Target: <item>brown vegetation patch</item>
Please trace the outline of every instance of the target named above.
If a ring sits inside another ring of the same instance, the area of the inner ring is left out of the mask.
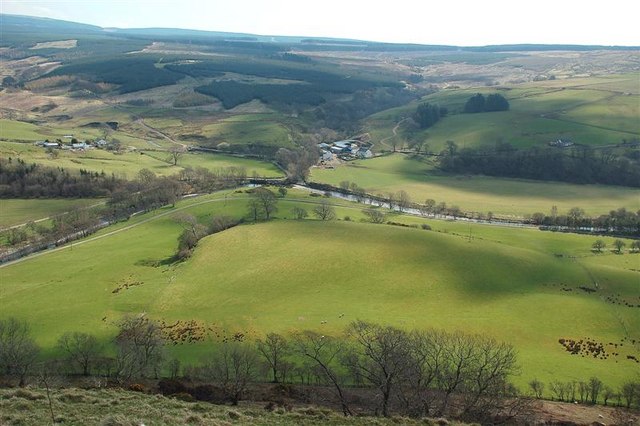
[[[164,320],[160,322],[160,327],[166,339],[174,345],[188,343],[192,343],[204,341],[207,333],[207,329],[204,323],[196,320],[178,320],[171,324],[167,324]]]
[[[145,283],[142,281],[138,281],[134,280],[133,276],[131,275],[125,279],[121,280],[118,286],[113,290],[112,291],[113,294],[117,294],[122,291],[126,290],[132,287],[140,286],[141,285]]]

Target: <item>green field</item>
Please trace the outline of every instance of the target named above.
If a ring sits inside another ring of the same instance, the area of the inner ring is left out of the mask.
[[[166,176],[176,174],[186,166],[197,167],[204,167],[211,170],[223,167],[244,167],[247,171],[247,175],[251,176],[255,172],[258,176],[277,177],[282,176],[282,172],[274,165],[266,162],[256,160],[210,153],[186,153],[180,158],[177,167],[170,164],[168,159],[169,153],[162,151],[141,151],[118,153],[102,150],[94,149],[83,152],[75,152],[60,150],[56,150],[58,157],[52,157],[45,149],[28,144],[5,142],[0,142],[0,155],[4,157],[20,158],[27,162],[33,162],[53,167],[61,167],[74,170],[82,169],[99,172],[112,173],[132,180],[141,169],[146,168],[159,175]]]
[[[259,144],[263,145],[287,147],[293,146],[287,127],[278,121],[278,116],[271,114],[253,114],[249,115],[239,115],[228,118],[203,126],[200,133],[208,138],[212,138],[219,142],[224,142],[235,145]]]
[[[453,176],[436,172],[430,162],[398,154],[371,159],[349,162],[332,169],[313,168],[310,181],[328,183],[337,187],[341,181],[347,180],[365,188],[369,194],[385,194],[402,190],[408,191],[414,202],[422,203],[430,197],[438,202],[445,201],[449,206],[456,205],[466,212],[492,212],[497,215],[522,217],[535,212],[548,213],[553,204],[563,213],[576,206],[583,208],[587,215],[595,216],[609,213],[610,210],[624,207],[632,211],[640,210],[640,191],[637,189],[599,185],[585,185],[478,176]]]
[[[439,104],[448,108],[450,114],[432,127],[418,132],[416,137],[425,139],[431,150],[437,152],[444,148],[446,141],[452,140],[462,147],[491,145],[500,140],[521,147],[544,146],[549,142],[559,138],[570,139],[576,143],[596,146],[613,144],[640,137],[640,79],[638,75],[630,74],[602,78],[557,80],[529,83],[507,87],[462,89],[446,89],[425,97],[420,101]],[[392,129],[402,118],[411,116],[418,103],[412,104],[374,114],[366,120],[365,129],[370,132],[378,150],[390,150],[390,141],[379,142],[393,136]],[[476,93],[489,94],[499,92],[508,99],[511,107],[509,111],[473,114],[460,114],[467,99]],[[400,127],[397,138],[401,147],[405,142],[406,132]]]
[[[35,141],[44,139],[44,136],[38,132],[39,127],[33,124],[17,121],[4,119],[0,119],[0,140],[12,140]]]
[[[0,199],[0,229],[29,222],[34,221],[66,212],[78,208],[86,207],[101,203],[101,199]]]
[[[434,231],[359,223],[361,206],[341,201],[338,217],[349,215],[353,221],[278,220],[268,223],[244,225],[203,239],[191,259],[179,264],[162,263],[174,253],[181,227],[170,218],[178,210],[189,211],[204,220],[212,214],[243,215],[246,195],[228,192],[182,201],[174,208],[165,208],[100,231],[97,239],[2,268],[1,317],[16,316],[30,322],[38,342],[49,351],[61,333],[74,330],[90,332],[106,339],[115,332],[114,324],[124,313],[143,313],[164,321],[195,320],[213,330],[205,343],[173,346],[171,351],[186,361],[194,361],[223,336],[240,331],[253,338],[271,330],[287,333],[307,328],[335,333],[357,318],[412,328],[430,327],[486,333],[516,346],[523,369],[516,382],[523,387],[533,376],[545,381],[553,379],[583,379],[597,374],[605,383],[616,387],[637,370],[637,365],[624,356],[639,353],[627,341],[619,356],[603,360],[570,356],[558,342],[558,338],[590,338],[605,343],[618,343],[625,338],[639,338],[640,320],[638,309],[607,302],[608,295],[633,303],[638,303],[638,255],[591,254],[590,249],[594,237],[431,220],[394,215],[393,221],[430,224]],[[289,198],[280,202],[278,217],[285,218],[294,204],[310,209],[319,199],[291,190]],[[580,285],[591,288],[598,282],[598,291],[590,294],[579,289]],[[136,282],[125,291],[113,292],[118,287]]]

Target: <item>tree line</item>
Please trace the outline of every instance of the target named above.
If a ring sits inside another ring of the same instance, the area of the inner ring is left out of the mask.
[[[0,374],[6,378],[18,380],[22,386],[42,374],[102,377],[121,384],[128,384],[144,378],[163,379],[157,384],[160,392],[194,400],[236,404],[245,397],[252,384],[266,381],[311,386],[322,386],[331,390],[334,399],[345,416],[353,415],[359,389],[371,392],[369,407],[376,415],[441,416],[479,422],[505,422],[517,415],[526,415],[531,402],[509,381],[519,370],[515,349],[510,345],[482,335],[436,330],[410,330],[358,320],[352,322],[337,336],[306,330],[288,336],[272,333],[250,342],[240,332],[233,340],[222,343],[207,352],[199,362],[183,366],[179,360],[166,357],[167,336],[159,323],[143,315],[127,315],[116,322],[117,332],[110,341],[104,342],[89,333],[68,332],[58,337],[56,348],[57,358],[41,363],[40,349],[31,336],[28,323],[12,318],[0,320]],[[640,383],[629,379],[617,392],[593,376],[587,381],[551,382],[549,387],[554,398],[562,401],[603,402],[615,401],[627,407],[640,406]],[[533,397],[543,397],[545,384],[535,379],[529,383]]]
[[[102,197],[107,196],[116,188],[123,184],[123,180],[107,174],[83,170],[71,171],[60,168],[49,167],[34,163],[28,163],[21,159],[10,158],[0,158],[0,198],[38,198],[59,197],[70,198],[93,197]]]
[[[581,207],[574,207],[570,209],[564,214],[560,214],[556,206],[553,205],[549,213],[536,212],[531,215],[531,223],[539,225],[545,229],[567,228],[576,231],[583,229],[594,229],[598,232],[609,234],[617,235],[640,236],[640,209],[636,212],[629,211],[624,207],[612,210],[608,213],[595,217],[589,217]]]
[[[538,180],[551,180],[583,184],[601,184],[640,187],[640,162],[632,154],[616,156],[608,149],[597,150],[586,146],[576,146],[567,150],[560,150],[556,148],[540,148],[536,147],[526,150],[517,149],[508,143],[499,143],[493,148],[471,148],[459,149],[452,141],[453,149],[443,150],[439,163],[440,168],[446,172],[480,174],[492,176],[533,179]]]

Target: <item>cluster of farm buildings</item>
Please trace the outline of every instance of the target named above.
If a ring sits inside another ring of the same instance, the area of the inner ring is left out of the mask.
[[[374,157],[371,151],[371,144],[357,139],[349,139],[328,143],[323,143],[317,144],[321,151],[320,161],[330,161],[337,157],[344,160],[363,159]]]
[[[80,141],[74,138],[73,135],[66,135],[62,138],[69,140],[68,142],[58,139],[54,141],[45,140],[43,141],[38,141],[34,143],[36,146],[40,146],[44,148],[51,149],[77,150],[85,150],[97,148],[108,149],[111,143],[103,139],[99,139],[95,141]]]

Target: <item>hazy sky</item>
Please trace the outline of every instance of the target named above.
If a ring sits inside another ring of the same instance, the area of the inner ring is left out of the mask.
[[[350,38],[375,41],[433,44],[474,45],[524,43],[557,43],[619,45],[640,45],[640,0],[535,0],[531,1],[503,0],[316,0],[312,1],[296,0],[153,0],[48,0],[0,0],[0,12],[5,13],[40,16],[92,24],[104,27],[166,27],[238,32],[266,35],[289,35]]]

